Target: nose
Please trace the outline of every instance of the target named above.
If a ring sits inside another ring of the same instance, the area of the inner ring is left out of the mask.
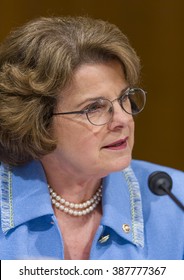
[[[113,113],[111,121],[109,123],[109,129],[121,128],[127,126],[129,122],[133,120],[133,119],[132,115],[125,112],[117,100],[114,102],[113,103]]]

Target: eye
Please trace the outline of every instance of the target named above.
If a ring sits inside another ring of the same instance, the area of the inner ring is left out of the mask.
[[[88,113],[98,112],[104,109],[105,107],[105,105],[104,100],[99,100],[95,102],[87,106],[89,107],[85,108],[87,109]]]

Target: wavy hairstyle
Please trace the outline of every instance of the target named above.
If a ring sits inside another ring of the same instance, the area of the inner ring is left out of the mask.
[[[104,62],[113,59],[118,59],[123,66],[126,78],[130,85],[135,85],[138,81],[140,66],[139,59],[134,50],[130,45],[126,36],[114,25],[104,21],[85,17],[60,17],[42,18],[42,17],[31,21],[13,31],[0,46],[0,161],[13,165],[19,165],[33,159],[38,159],[54,150],[57,144],[57,140],[53,139],[51,131],[52,125],[52,114],[57,102],[59,94],[62,96],[62,90],[71,82],[73,73],[81,64],[88,63]]]

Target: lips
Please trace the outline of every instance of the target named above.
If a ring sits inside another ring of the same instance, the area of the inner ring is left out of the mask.
[[[123,139],[121,139],[119,140],[109,144],[103,147],[103,148],[110,149],[114,149],[116,150],[124,148],[127,146],[127,141],[128,137],[127,137]]]

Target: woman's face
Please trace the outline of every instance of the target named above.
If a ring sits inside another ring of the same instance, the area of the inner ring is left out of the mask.
[[[118,102],[113,102],[114,108],[114,113],[110,122],[101,126],[96,126],[90,123],[85,115],[79,115],[75,114],[67,115],[58,115],[53,117],[53,133],[58,141],[57,148],[51,155],[55,157],[62,168],[71,174],[77,174],[86,177],[94,177],[101,178],[114,171],[122,170],[130,164],[132,151],[134,140],[134,122],[132,116],[123,111]],[[63,112],[83,110],[101,96],[112,101],[122,95],[122,91],[128,87],[121,65],[115,61],[101,64],[85,64],[76,70],[71,86],[65,92],[61,92],[62,98],[58,103],[55,112]]]

